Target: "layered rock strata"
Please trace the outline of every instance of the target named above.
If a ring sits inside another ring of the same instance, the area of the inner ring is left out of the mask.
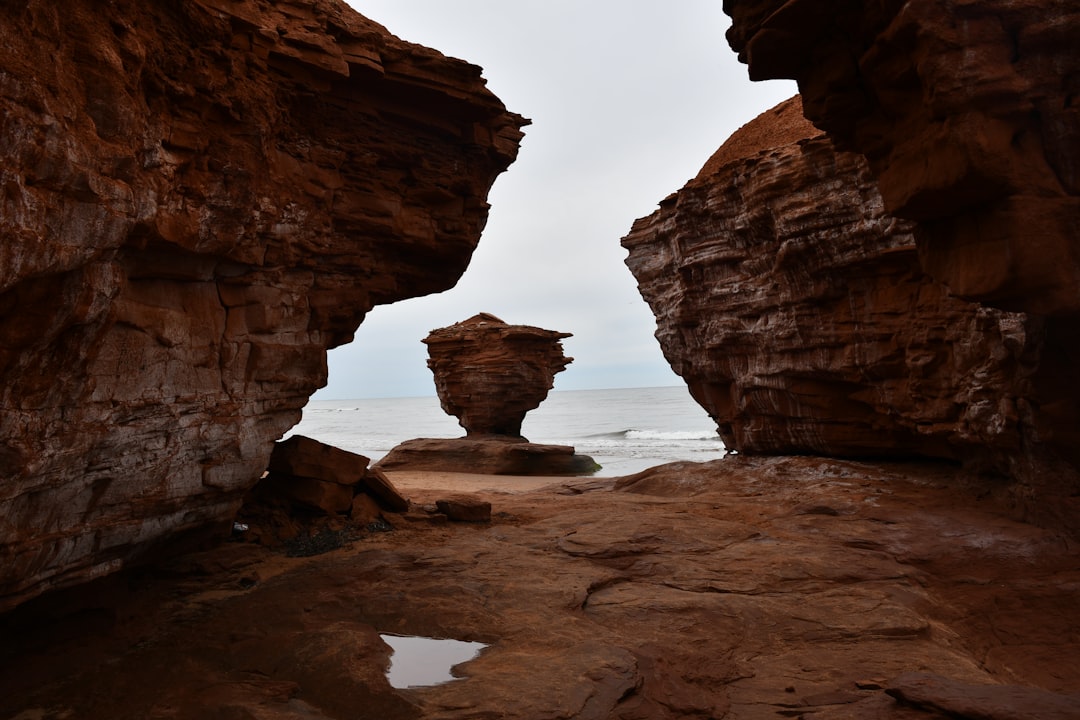
[[[715,419],[727,447],[747,453],[803,453],[871,457],[916,455],[976,461],[1009,468],[1030,438],[1030,376],[1039,358],[1039,323],[1024,315],[989,309],[952,296],[944,286],[921,273],[911,225],[888,214],[864,160],[858,154],[837,152],[828,138],[803,118],[797,97],[770,110],[735,134],[682,190],[663,201],[656,213],[637,222],[622,244],[630,251],[626,261],[657,318],[657,337],[673,369],[685,379],[693,396]]]
[[[798,81],[807,117],[829,134],[839,148],[864,154],[889,212],[919,222],[917,235],[924,268],[959,295],[1002,307],[1049,315],[1080,314],[1080,163],[1080,54],[1075,52],[1075,38],[1080,36],[1080,8],[1071,0],[892,0],[870,3],[847,0],[725,0],[724,9],[734,20],[727,39],[749,67],[752,79],[791,78]]]
[[[997,307],[1044,315],[1040,370],[1034,379],[1037,433],[1042,443],[1074,470],[1080,466],[1080,389],[1073,377],[1080,346],[1080,94],[1080,55],[1075,50],[1075,38],[1080,36],[1080,6],[1070,0],[891,0],[869,3],[846,0],[725,0],[724,9],[734,20],[727,39],[748,65],[752,79],[792,78],[798,81],[807,116],[841,148],[864,154],[890,213],[912,220],[922,268],[959,295]]]
[[[515,157],[523,123],[486,90],[479,68],[401,41],[336,0],[291,0],[269,4],[249,0],[32,2],[0,6],[0,234],[0,518],[0,609],[47,589],[108,573],[162,544],[226,527],[241,498],[265,469],[273,442],[297,421],[308,396],[326,381],[325,350],[347,341],[372,306],[450,288],[466,267],[486,218],[488,187]]]
[[[267,474],[254,488],[254,493],[278,497],[297,504],[332,514],[345,514],[351,512],[357,494],[365,494],[386,510],[394,512],[408,511],[408,502],[381,471],[369,467],[369,458],[328,445],[304,436],[295,435],[274,445]]]
[[[510,325],[489,313],[480,313],[464,321],[445,328],[433,330],[423,342],[428,346],[429,361],[442,407],[449,414],[457,417],[468,436],[454,439],[423,438],[407,441],[392,449],[377,465],[384,469],[437,470],[499,475],[589,475],[601,467],[590,457],[576,454],[574,447],[531,443],[520,435],[525,415],[543,402],[554,383],[554,376],[574,360],[564,355],[561,340],[571,335],[526,325]]]
[[[529,442],[523,438],[492,436],[445,439],[441,438],[422,438],[405,441],[394,447],[374,468],[385,471],[399,470],[455,472],[490,475],[547,476],[567,476],[590,475],[602,468],[591,456],[578,454],[573,446]]]
[[[429,355],[428,365],[434,376],[437,393],[444,411],[456,417],[469,435],[494,435],[519,437],[524,416],[541,404],[554,384],[554,376],[565,369],[574,359],[564,356],[561,341],[571,334],[522,325],[510,325],[489,313],[481,313],[449,327],[434,330],[424,339]]]

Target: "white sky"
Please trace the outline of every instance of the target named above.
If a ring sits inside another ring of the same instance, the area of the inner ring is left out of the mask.
[[[626,266],[620,241],[635,219],[652,213],[661,199],[682,187],[735,129],[796,92],[793,82],[751,83],[723,37],[729,23],[718,0],[349,0],[351,5],[398,36],[482,66],[490,89],[513,111],[531,119],[517,161],[497,179],[490,195],[491,217],[470,266],[456,287],[444,293],[374,308],[350,345],[331,351],[329,384],[314,399],[435,395],[423,339],[433,329],[453,324],[483,310],[506,321],[573,333],[562,345],[574,362],[556,378],[555,390],[662,386],[682,383],[668,366],[653,335],[656,323]]]

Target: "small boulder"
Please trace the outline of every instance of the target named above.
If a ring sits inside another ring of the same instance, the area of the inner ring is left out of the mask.
[[[296,435],[277,443],[272,451],[267,474],[256,491],[263,496],[278,496],[291,502],[331,514],[345,514],[351,511],[356,485],[367,472],[368,458],[320,442],[304,436]]]
[[[332,514],[348,514],[354,507],[354,496],[363,493],[370,495],[380,508],[394,512],[405,512],[408,508],[408,501],[401,495],[382,471],[374,468],[368,468],[369,459],[361,455],[328,445],[307,437],[297,435],[275,444],[269,463],[268,474],[257,489],[261,495],[276,495],[292,502]]]
[[[491,522],[491,503],[469,495],[455,495],[446,498],[437,500],[436,504],[437,510],[451,520],[459,522]]]
[[[367,457],[331,446],[301,435],[295,435],[274,444],[268,469],[271,474],[310,478],[346,486],[353,486],[364,476],[370,461]]]

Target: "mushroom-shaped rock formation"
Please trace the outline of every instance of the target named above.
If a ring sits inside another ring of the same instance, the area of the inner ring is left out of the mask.
[[[490,314],[480,313],[460,323],[432,331],[423,342],[429,347],[429,361],[443,410],[458,418],[468,437],[455,439],[414,439],[396,446],[378,465],[385,470],[435,470],[508,475],[588,475],[600,468],[591,457],[576,454],[572,446],[532,444],[520,435],[525,414],[539,406],[553,386],[555,374],[562,371],[573,359],[564,355],[561,340],[571,334],[522,325],[510,325]]]
[[[561,340],[572,335],[524,325],[510,325],[490,314],[481,313],[449,327],[433,330],[423,342],[428,346],[429,357],[428,366],[433,372],[438,395],[444,410],[457,418],[469,436],[484,435],[519,436],[526,413],[538,407],[553,386],[555,376],[574,360],[564,355]]]

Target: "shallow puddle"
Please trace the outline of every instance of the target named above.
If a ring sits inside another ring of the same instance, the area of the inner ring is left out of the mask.
[[[477,642],[469,642],[447,639],[381,634],[381,638],[393,649],[388,677],[391,686],[398,689],[437,685],[457,679],[450,673],[453,667],[476,657],[487,645]]]

